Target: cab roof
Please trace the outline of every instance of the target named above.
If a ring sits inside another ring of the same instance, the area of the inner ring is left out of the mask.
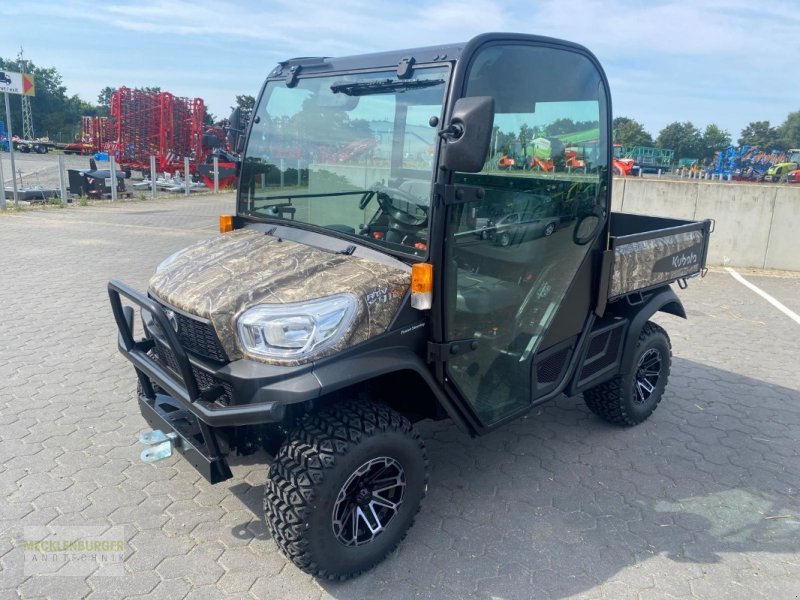
[[[403,62],[420,63],[427,63],[445,61],[457,61],[461,58],[471,55],[478,47],[489,42],[499,41],[535,43],[565,47],[588,52],[583,46],[562,40],[542,36],[514,33],[502,33],[494,32],[479,35],[466,42],[365,54],[337,57],[298,57],[279,62],[278,66],[270,73],[269,78],[278,77],[293,72],[299,75],[301,71],[307,74],[359,69],[382,68],[396,66],[399,74],[403,67]]]

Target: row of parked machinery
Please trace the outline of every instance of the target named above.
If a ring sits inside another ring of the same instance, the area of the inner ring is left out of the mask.
[[[800,149],[790,149],[786,152],[774,151],[768,152],[756,146],[745,146],[738,147],[731,146],[725,150],[717,152],[710,172],[721,177],[729,178],[734,180],[776,182],[800,183]]]

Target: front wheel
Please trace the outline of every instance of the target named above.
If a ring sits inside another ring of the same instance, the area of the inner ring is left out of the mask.
[[[296,566],[314,575],[331,579],[345,579],[355,576],[377,564],[396,548],[413,522],[427,488],[428,462],[422,439],[408,420],[387,407],[366,401],[349,401],[331,405],[306,416],[297,429],[291,432],[275,458],[265,489],[264,507],[267,524],[279,548]]]
[[[638,339],[631,368],[627,373],[619,374],[610,380],[583,392],[584,400],[592,412],[612,423],[627,426],[635,425],[645,420],[653,413],[660,401],[668,380],[671,364],[671,342],[665,330],[649,320],[642,329]]]

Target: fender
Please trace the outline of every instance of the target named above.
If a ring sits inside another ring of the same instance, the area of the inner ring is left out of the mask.
[[[684,307],[680,299],[671,287],[666,286],[644,296],[644,302],[633,305],[626,303],[619,302],[611,312],[616,315],[627,318],[629,323],[624,343],[624,351],[621,362],[621,372],[625,373],[631,369],[636,343],[643,327],[651,316],[658,312],[665,312],[686,319],[687,317]]]
[[[365,352],[355,353],[348,357],[317,366],[313,370],[314,376],[318,379],[320,386],[319,396],[390,373],[409,370],[418,374],[426,384],[434,397],[457,427],[472,436],[472,429],[463,415],[440,386],[426,364],[419,355],[405,347],[396,346]]]

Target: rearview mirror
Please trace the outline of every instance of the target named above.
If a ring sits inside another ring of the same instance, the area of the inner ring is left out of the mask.
[[[239,140],[242,134],[241,119],[241,109],[237,106],[232,112],[228,120],[227,133],[226,137],[230,147],[234,152],[238,152]]]
[[[578,245],[584,245],[595,239],[600,228],[603,224],[605,219],[605,211],[599,207],[595,207],[591,212],[578,218],[573,230],[573,242]]]
[[[488,154],[493,126],[494,114],[494,98],[490,96],[477,96],[458,99],[455,104],[449,126],[438,134],[445,140],[442,163],[445,168],[463,172],[478,172],[482,170]]]

